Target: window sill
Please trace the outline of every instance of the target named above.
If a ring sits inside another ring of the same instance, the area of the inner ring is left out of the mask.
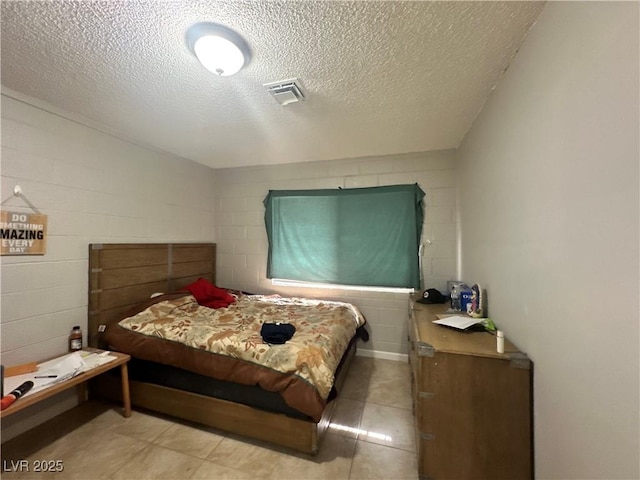
[[[329,284],[299,281],[275,278],[271,280],[272,285],[302,288],[326,289],[358,291],[378,292],[397,293],[407,293],[411,294],[415,292],[415,289],[411,288],[386,287],[364,286],[351,285]]]

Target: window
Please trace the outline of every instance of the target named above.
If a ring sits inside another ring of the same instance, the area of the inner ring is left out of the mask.
[[[422,200],[426,194],[415,184],[352,189],[294,190],[270,191],[265,200],[265,221],[269,243],[267,277],[318,283],[388,287],[420,288],[419,249],[423,218]]]

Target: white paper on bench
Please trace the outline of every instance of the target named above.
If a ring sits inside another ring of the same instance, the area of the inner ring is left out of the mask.
[[[26,381],[33,381],[34,385],[32,389],[23,396],[24,397],[37,392],[43,389],[69,379],[83,372],[87,371],[117,359],[115,356],[110,356],[108,351],[98,353],[94,353],[83,351],[78,351],[39,364],[36,372],[5,378],[4,391],[7,394]],[[35,377],[55,375],[55,378],[35,378]]]

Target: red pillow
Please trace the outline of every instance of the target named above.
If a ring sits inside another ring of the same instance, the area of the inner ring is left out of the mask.
[[[216,286],[203,278],[199,278],[198,280],[184,287],[195,297],[199,304],[211,308],[224,308],[235,302],[235,297],[225,290]]]

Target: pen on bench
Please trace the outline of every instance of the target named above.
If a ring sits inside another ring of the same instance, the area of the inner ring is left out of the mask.
[[[34,378],[38,379],[39,378],[57,378],[57,375],[46,375],[44,376],[35,376]]]

